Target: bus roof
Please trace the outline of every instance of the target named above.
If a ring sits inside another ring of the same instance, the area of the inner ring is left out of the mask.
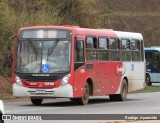
[[[117,36],[113,30],[109,29],[93,29],[85,28],[81,28],[78,26],[63,25],[61,26],[38,26],[24,27],[19,30],[37,29],[40,29],[44,28],[42,29],[50,28],[65,29],[75,31],[75,33],[80,35],[84,35],[93,36],[91,35],[95,36],[97,35],[98,36],[104,36],[113,37],[117,37]]]
[[[78,28],[76,29],[77,33],[78,34],[90,36],[94,35],[93,36],[95,35],[105,37],[103,36],[112,37],[117,37],[117,36],[113,30],[103,29],[96,29],[82,28]]]
[[[34,29],[45,29],[48,28],[46,29],[50,28],[54,28],[63,29],[68,29],[79,28],[79,26],[72,26],[68,25],[56,26],[49,25],[45,26],[46,25],[42,26],[36,26],[24,27],[19,30],[23,30]]]
[[[160,51],[160,47],[148,47],[144,48],[144,50],[152,51],[155,50],[153,51],[157,50],[155,51]]]
[[[128,32],[118,31],[114,31],[118,37],[123,38],[133,38],[143,40],[143,37],[141,33]]]

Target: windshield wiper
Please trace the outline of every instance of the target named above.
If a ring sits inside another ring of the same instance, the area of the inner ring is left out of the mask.
[[[60,40],[56,40],[52,45],[49,49],[48,47],[48,51],[47,55],[50,56],[53,52],[57,45],[59,41]]]
[[[37,54],[37,50],[34,45],[32,41],[29,39],[29,43],[30,43],[33,50],[35,54]]]

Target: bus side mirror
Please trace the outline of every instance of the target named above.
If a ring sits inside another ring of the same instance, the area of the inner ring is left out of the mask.
[[[11,49],[12,45],[12,41],[16,38],[16,36],[12,36],[9,38],[8,45],[8,50],[11,51],[12,47]]]

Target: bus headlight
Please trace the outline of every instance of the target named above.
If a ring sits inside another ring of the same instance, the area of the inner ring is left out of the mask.
[[[64,86],[68,84],[68,81],[70,77],[70,74],[67,75],[63,77],[61,82],[61,86]]]
[[[19,77],[17,76],[15,76],[16,84],[20,86],[22,86],[22,83]]]

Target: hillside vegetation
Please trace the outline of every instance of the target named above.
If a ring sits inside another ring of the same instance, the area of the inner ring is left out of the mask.
[[[145,42],[145,46],[160,46],[160,23],[159,25],[160,19],[160,0],[1,0],[0,5],[0,44],[1,42],[0,49],[0,75],[6,77],[11,75],[11,58],[10,54],[7,50],[7,44],[9,37],[16,34],[19,28],[27,26],[40,25],[79,25],[80,27],[93,28],[107,28],[117,30],[139,32],[143,34]]]

